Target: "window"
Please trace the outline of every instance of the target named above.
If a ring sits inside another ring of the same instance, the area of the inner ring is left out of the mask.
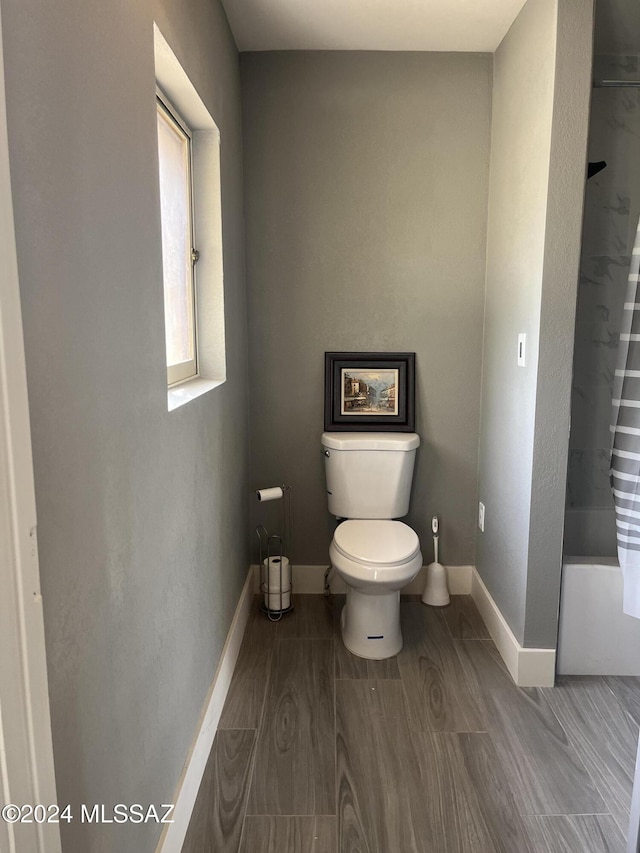
[[[192,173],[191,131],[160,92],[157,98],[157,120],[161,213],[167,376],[168,386],[198,375],[197,353],[195,269],[198,254],[194,246]]]
[[[169,412],[225,383],[226,375],[220,132],[210,113],[158,27],[154,24],[155,83],[158,96],[156,117],[159,160],[160,212],[164,291],[166,352],[158,352],[158,368],[168,372],[167,404]]]

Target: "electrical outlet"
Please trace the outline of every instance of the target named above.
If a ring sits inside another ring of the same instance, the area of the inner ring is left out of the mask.
[[[478,526],[482,533],[484,531],[485,519],[485,507],[483,503],[479,501],[478,512]]]

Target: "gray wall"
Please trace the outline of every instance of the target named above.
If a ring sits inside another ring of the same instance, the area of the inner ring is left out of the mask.
[[[96,0],[2,0],[10,150],[32,424],[41,568],[58,795],[60,803],[171,802],[248,568],[247,503],[247,376],[242,197],[240,94],[237,53],[220,5],[210,0],[103,2]],[[154,16],[221,130],[228,380],[224,386],[173,413],[167,413],[154,87],[153,26]],[[65,852],[138,853],[154,849],[160,827],[87,825],[77,820],[62,827]]]
[[[328,515],[320,448],[323,419],[324,351],[415,351],[417,355],[417,429],[421,439],[409,521],[421,537],[426,562],[432,559],[430,516],[437,512],[442,517],[441,559],[450,565],[474,562],[477,461],[491,104],[491,56],[475,54],[352,53],[301,52],[242,54],[242,68],[247,263],[250,327],[252,474],[256,488],[283,481],[294,485],[294,557],[301,564],[327,564],[331,522]]]
[[[520,643],[530,646],[555,647],[560,574],[573,330],[584,185],[585,146],[590,84],[591,4],[574,0],[528,0],[495,55],[482,405],[479,471],[479,496],[486,506],[485,533],[478,536],[477,566],[482,578]],[[517,368],[517,333],[527,333],[527,366]]]

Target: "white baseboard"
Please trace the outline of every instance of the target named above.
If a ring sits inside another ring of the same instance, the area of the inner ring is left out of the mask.
[[[231,680],[250,612],[253,589],[254,572],[251,566],[239,599],[214,678],[207,696],[192,745],[174,795],[175,808],[172,816],[174,822],[166,825],[156,848],[156,853],[181,853],[182,848],[208,758],[212,747],[218,724]]]
[[[556,649],[525,648],[520,645],[474,566],[472,573],[472,582],[471,595],[516,685],[523,687],[550,687],[554,685],[555,675]]]
[[[294,593],[309,594],[322,594],[324,590],[324,576],[328,565],[294,565],[292,575],[293,589]],[[473,566],[446,566],[449,590],[450,594],[471,594]],[[404,594],[420,594],[424,591],[426,567],[422,567],[416,578],[400,591]],[[343,581],[334,574],[331,584],[331,591],[335,594],[345,594],[346,588]],[[254,574],[253,591],[257,594],[260,590],[260,574],[258,565],[253,565],[252,569]]]

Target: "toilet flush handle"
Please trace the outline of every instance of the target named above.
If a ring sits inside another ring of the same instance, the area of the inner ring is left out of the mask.
[[[326,449],[322,449],[321,452],[324,456],[329,457],[330,455],[330,451]]]

